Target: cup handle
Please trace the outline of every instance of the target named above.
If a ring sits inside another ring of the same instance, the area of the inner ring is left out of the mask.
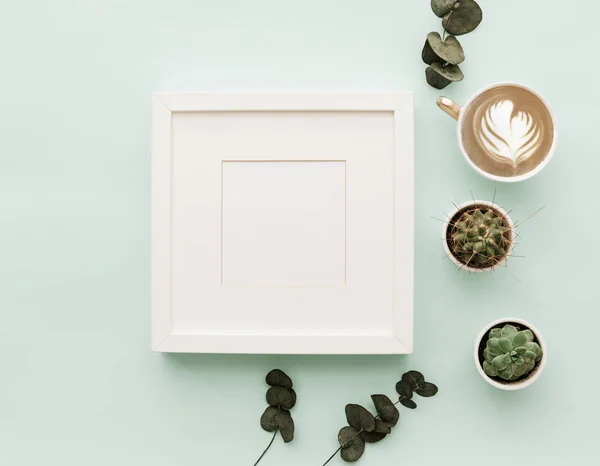
[[[458,120],[460,115],[461,110],[461,106],[456,103],[450,99],[446,97],[438,97],[437,104],[439,108],[456,120]]]

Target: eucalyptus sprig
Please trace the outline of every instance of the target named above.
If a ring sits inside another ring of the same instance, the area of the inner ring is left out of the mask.
[[[424,397],[434,396],[438,391],[437,385],[425,381],[424,376],[419,371],[410,371],[405,373],[396,385],[396,389],[399,395],[399,400],[395,402],[385,395],[381,394],[370,395],[377,413],[373,415],[370,411],[358,404],[349,404],[344,408],[348,424],[339,431],[338,437],[339,447],[322,466],[326,466],[339,452],[342,459],[347,462],[354,462],[361,458],[365,450],[366,443],[375,443],[381,441],[389,434],[399,421],[400,414],[396,406],[399,403],[408,408],[414,409],[418,406],[412,399],[414,393]]]
[[[465,77],[458,65],[465,60],[464,52],[461,44],[455,36],[463,35],[474,31],[482,21],[483,17],[482,9],[475,0],[431,0],[431,7],[434,13],[442,19],[443,36],[436,32],[429,33],[422,52],[422,59],[429,66],[426,70],[426,80],[433,87],[441,90],[451,83],[460,81]]]
[[[294,437],[295,426],[289,410],[293,408],[296,402],[296,393],[293,389],[293,383],[291,378],[282,371],[278,369],[274,369],[269,372],[266,377],[266,382],[270,387],[266,394],[266,400],[269,405],[264,412],[260,420],[261,427],[268,432],[274,432],[269,444],[255,463],[254,466],[258,465],[273,443],[279,431],[285,443],[291,442]]]

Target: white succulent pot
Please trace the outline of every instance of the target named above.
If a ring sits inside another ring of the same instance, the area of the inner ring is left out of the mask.
[[[475,273],[482,272],[490,272],[499,267],[504,266],[514,247],[516,234],[515,236],[514,224],[506,211],[497,205],[488,201],[474,200],[462,204],[456,207],[448,217],[448,221],[444,222],[442,236],[444,249],[448,258],[457,265],[460,269]],[[448,244],[448,230],[451,226],[452,222],[459,213],[464,210],[477,205],[485,206],[495,210],[504,217],[511,231],[510,246],[506,256],[495,265],[485,268],[470,267],[453,255]]]
[[[531,323],[519,318],[503,318],[492,322],[485,327],[480,333],[475,341],[474,354],[475,365],[479,373],[484,380],[492,386],[505,391],[513,391],[522,389],[531,385],[539,378],[545,367],[547,359],[547,347],[542,335]],[[482,339],[487,338],[489,331],[493,328],[509,324],[515,324],[519,327],[529,329],[534,334],[535,340],[540,346],[542,350],[542,359],[537,363],[532,371],[524,376],[524,378],[513,381],[502,381],[492,378],[485,373],[482,366]]]

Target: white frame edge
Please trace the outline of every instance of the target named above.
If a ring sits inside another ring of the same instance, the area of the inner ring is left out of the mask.
[[[411,92],[324,93],[237,93],[199,92],[187,93],[159,92],[153,94],[153,116],[151,222],[151,282],[152,350],[156,352],[203,353],[307,354],[305,347],[311,347],[310,354],[409,354],[413,353],[414,263],[414,111],[413,96]],[[379,335],[317,336],[312,335],[290,336],[185,334],[173,333],[171,307],[171,121],[173,112],[194,112],[199,111],[388,111],[394,113],[394,303],[392,333]],[[410,264],[411,270],[409,284],[398,273],[398,264]],[[396,170],[396,164],[406,152],[413,155],[408,159],[402,159],[404,170]],[[261,349],[258,351],[236,351],[239,347]],[[410,229],[402,224],[402,219],[410,218]],[[410,248],[397,247],[398,244],[411,244]],[[402,294],[398,290],[411,290]],[[268,345],[263,344],[265,340],[270,340]]]

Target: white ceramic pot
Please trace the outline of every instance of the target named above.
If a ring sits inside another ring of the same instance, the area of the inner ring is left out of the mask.
[[[481,332],[475,341],[474,354],[475,365],[479,373],[484,380],[492,386],[505,391],[513,391],[522,389],[531,385],[539,378],[545,367],[547,359],[547,348],[544,340],[540,332],[530,323],[520,318],[502,318],[488,324]],[[479,356],[479,350],[482,340],[487,337],[488,332],[495,327],[501,327],[507,323],[513,323],[525,328],[527,328],[533,332],[536,341],[540,346],[542,350],[542,359],[536,365],[533,370],[524,379],[511,382],[502,383],[489,377],[484,371]]]
[[[497,268],[505,265],[507,258],[511,253],[514,247],[515,237],[514,225],[510,217],[506,211],[497,205],[488,201],[474,200],[462,204],[455,208],[448,217],[448,221],[444,223],[442,235],[444,249],[448,257],[461,269],[476,273],[479,272],[490,272]],[[511,230],[511,244],[506,256],[494,266],[483,268],[470,267],[461,262],[452,254],[447,241],[447,234],[451,221],[458,213],[459,211],[477,205],[483,205],[492,208],[500,213],[506,219],[507,223]]]

